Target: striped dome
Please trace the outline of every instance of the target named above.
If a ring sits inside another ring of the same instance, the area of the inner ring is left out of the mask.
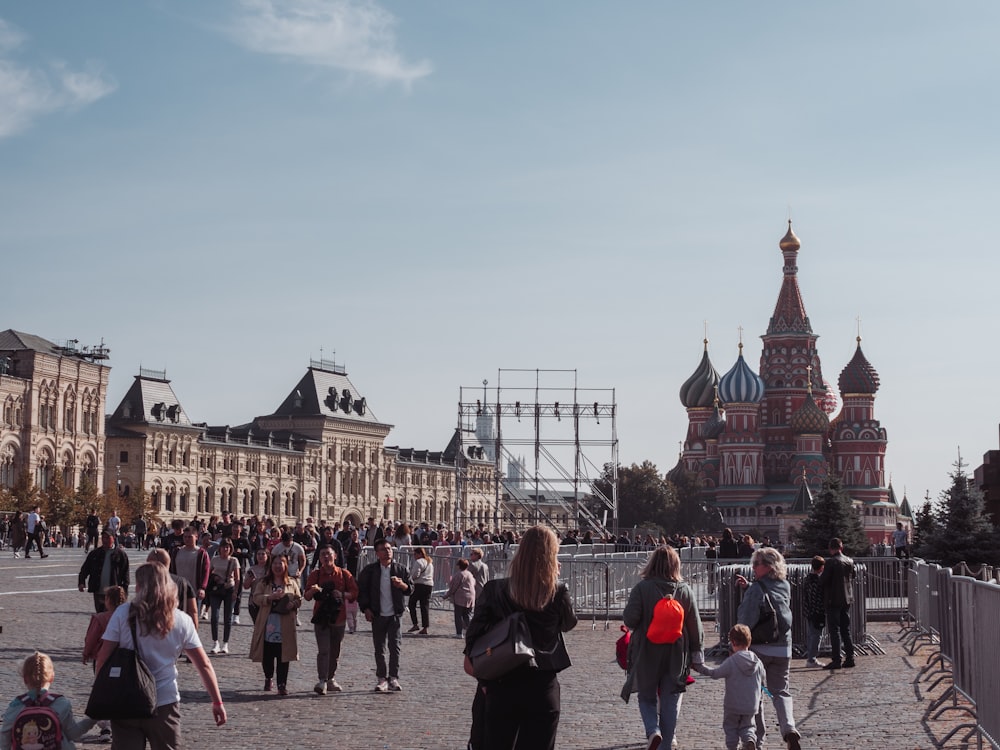
[[[765,395],[765,385],[763,381],[746,363],[743,356],[741,342],[739,346],[740,352],[736,363],[719,381],[719,397],[724,404],[737,403],[759,403]]]
[[[715,388],[719,382],[719,375],[710,361],[707,349],[708,341],[704,341],[705,349],[700,364],[696,370],[681,387],[679,394],[681,403],[687,408],[707,407],[712,405],[715,394]]]

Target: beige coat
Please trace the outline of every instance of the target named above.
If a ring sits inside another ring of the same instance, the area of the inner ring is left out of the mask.
[[[256,662],[262,662],[266,624],[271,609],[270,590],[270,582],[262,580],[255,585],[251,595],[253,603],[260,608],[255,621],[250,650],[250,659]],[[298,582],[292,579],[286,589],[293,607],[288,613],[281,615],[281,627],[282,644],[281,662],[298,661],[297,632],[295,623],[296,613],[302,601]]]

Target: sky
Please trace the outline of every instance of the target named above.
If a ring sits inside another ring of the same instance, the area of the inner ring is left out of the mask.
[[[677,391],[699,363],[707,326],[711,359],[721,374],[735,363],[741,326],[748,360],[754,367],[781,282],[780,241],[790,216],[801,243],[799,281],[828,382],[834,383],[853,353],[860,324],[864,352],[882,379],[874,411],[889,435],[886,463],[895,490],[915,504],[945,488],[959,451],[971,472],[1000,442],[1000,352],[996,344],[1000,100],[996,95],[1000,6],[994,2],[690,3],[679,2],[573,3],[306,0],[136,0],[126,3],[0,3],[0,328],[111,348],[108,411],[120,401],[140,367],[164,370],[192,421],[238,425],[277,408],[315,358],[341,363],[380,421],[394,425],[385,444],[441,451],[457,424],[457,404],[486,379],[492,386],[539,381],[615,393],[620,462],[673,467],[688,422]],[[599,465],[611,455],[602,447],[590,457]]]

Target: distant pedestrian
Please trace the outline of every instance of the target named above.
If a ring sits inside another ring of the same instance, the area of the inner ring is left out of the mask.
[[[26,546],[26,534],[25,523],[22,513],[15,513],[10,523],[9,534],[10,544],[14,558],[20,558],[20,550]]]
[[[475,547],[470,551],[469,566],[469,571],[472,575],[475,581],[475,591],[477,600],[482,594],[483,589],[490,577],[489,568],[483,560],[483,552],[479,547]]]
[[[898,559],[909,559],[909,535],[902,522],[897,522],[896,526],[896,530],[892,532],[892,538],[895,554]]]
[[[81,567],[78,578],[78,588],[80,592],[87,591],[93,594],[95,613],[104,611],[104,592],[110,586],[121,586],[127,593],[129,586],[129,560],[123,548],[114,546],[114,537],[105,529],[101,534],[102,545],[89,553]]]
[[[25,559],[29,559],[31,549],[33,544],[37,544],[40,558],[46,558],[48,555],[44,552],[43,537],[44,527],[42,517],[40,514],[40,506],[35,505],[27,515],[26,528]]]
[[[820,575],[823,570],[825,562],[824,558],[816,555],[811,562],[811,571],[806,577],[802,585],[803,613],[806,619],[806,665],[814,667],[824,666],[817,659],[820,641],[826,620],[826,612],[820,580]]]
[[[461,638],[468,629],[476,599],[475,580],[469,570],[469,561],[463,558],[458,558],[455,564],[455,571],[450,581],[444,598],[452,601],[454,608],[454,619],[456,631],[456,638]]]
[[[727,750],[737,750],[742,742],[742,750],[757,750],[754,719],[759,710],[762,697],[762,685],[766,677],[764,667],[757,655],[748,649],[752,640],[748,626],[737,624],[729,631],[730,656],[719,666],[714,668],[699,664],[692,665],[695,671],[715,679],[725,678],[725,690],[723,708],[723,727]]]
[[[95,508],[91,508],[85,522],[86,539],[85,550],[89,552],[91,548],[97,548],[99,544],[100,519]]]
[[[409,608],[412,626],[408,632],[412,633],[419,631],[423,635],[428,635],[429,619],[429,601],[433,590],[434,578],[434,567],[433,562],[424,547],[419,546],[413,549],[413,561],[410,568],[411,581],[414,587],[414,592],[409,598]],[[419,626],[417,615],[418,605],[420,609],[421,620]]]
[[[854,646],[850,630],[850,609],[853,602],[854,563],[852,559],[843,554],[843,544],[839,538],[832,538],[829,545],[830,553],[819,581],[823,592],[830,638],[832,660],[823,668],[831,670],[855,667]],[[840,652],[843,644],[843,658]]]
[[[413,593],[409,572],[403,565],[393,562],[393,547],[383,536],[375,540],[374,547],[377,560],[363,569],[358,579],[359,591],[358,603],[366,618],[371,624],[377,676],[376,692],[400,691],[399,668],[402,639],[400,618],[405,610],[404,596]],[[388,666],[385,655],[387,645],[389,653]]]

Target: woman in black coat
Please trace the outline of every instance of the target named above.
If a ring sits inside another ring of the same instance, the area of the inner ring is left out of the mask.
[[[484,588],[481,600],[477,599],[473,618],[466,635],[466,654],[478,638],[514,611],[524,611],[536,653],[536,665],[524,665],[495,680],[480,682],[479,689],[485,698],[482,744],[483,750],[550,750],[554,748],[560,713],[560,687],[556,674],[571,665],[562,634],[575,627],[577,620],[566,585],[558,583],[559,566],[557,560],[559,543],[553,531],[536,525],[525,532],[509,568],[508,578],[489,581]],[[466,655],[466,671],[472,675],[471,661]]]

